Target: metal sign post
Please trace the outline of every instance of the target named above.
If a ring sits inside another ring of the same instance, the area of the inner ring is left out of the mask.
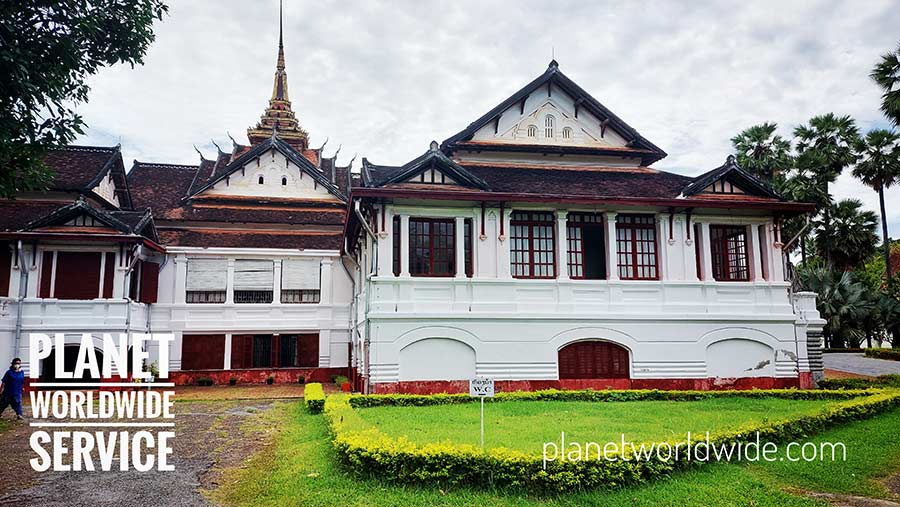
[[[469,393],[471,397],[476,397],[480,398],[480,435],[481,447],[484,448],[484,399],[488,397],[494,397],[494,379],[487,377],[476,377],[469,380]]]

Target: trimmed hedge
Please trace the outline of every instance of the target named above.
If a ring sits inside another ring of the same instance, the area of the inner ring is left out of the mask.
[[[485,402],[524,401],[576,401],[599,402],[654,401],[662,400],[673,401],[695,401],[714,398],[729,397],[795,399],[812,400],[836,400],[853,398],[873,393],[865,390],[849,391],[809,390],[789,389],[725,391],[624,390],[550,390],[504,392],[496,394],[495,398],[487,398]],[[349,404],[355,408],[364,408],[380,406],[420,406],[470,403],[477,402],[478,398],[471,397],[466,393],[456,394],[416,395],[398,394],[355,395],[349,396]]]
[[[515,488],[538,492],[572,492],[580,489],[617,487],[642,483],[665,476],[678,469],[699,464],[688,460],[682,452],[678,461],[661,459],[655,454],[650,459],[630,460],[631,454],[625,450],[614,460],[552,461],[544,465],[542,457],[502,448],[483,450],[475,446],[440,443],[418,446],[403,438],[393,439],[363,419],[350,403],[361,398],[347,395],[331,395],[325,402],[324,412],[333,438],[333,444],[342,466],[357,475],[402,483],[437,485],[442,487],[463,485],[481,487]],[[753,441],[758,431],[761,441],[775,442],[800,439],[841,422],[864,419],[900,405],[900,391],[882,391],[859,399],[847,400],[825,408],[819,414],[804,416],[788,421],[758,423],[711,436],[710,443],[716,445]],[[679,442],[669,442],[674,447]]]
[[[326,399],[322,384],[318,383],[305,384],[304,391],[304,402],[307,409],[310,413],[322,413]]]
[[[900,361],[900,349],[872,348],[865,350],[865,356],[867,357],[890,360]]]
[[[818,382],[819,386],[824,389],[846,389],[857,390],[861,389],[900,388],[900,374],[893,374],[889,375],[885,375],[872,378],[857,378],[835,379],[825,379]]]

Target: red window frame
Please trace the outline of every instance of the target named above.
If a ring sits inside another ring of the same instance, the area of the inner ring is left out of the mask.
[[[583,239],[583,229],[588,228],[599,229],[605,234],[603,218],[602,214],[590,213],[570,213],[567,218],[567,268],[571,279],[585,279],[585,265]]]
[[[749,253],[747,247],[748,228],[744,226],[720,225],[710,225],[710,238],[713,278],[717,281],[750,281]]]
[[[510,217],[510,251],[511,273],[514,278],[541,279],[551,279],[556,277],[556,241],[555,220],[552,212],[514,211]]]
[[[410,218],[409,223],[409,268],[411,276],[446,277],[455,276],[455,219]]]
[[[639,214],[617,215],[616,220],[616,243],[617,267],[620,280],[659,280],[659,257],[658,252],[656,219],[655,215]]]

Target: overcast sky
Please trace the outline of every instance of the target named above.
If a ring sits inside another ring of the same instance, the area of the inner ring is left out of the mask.
[[[284,8],[285,50],[290,96],[301,125],[309,132],[312,147],[328,141],[325,151],[330,156],[341,146],[338,163],[346,164],[355,154],[381,164],[401,164],[425,151],[430,141],[446,139],[544,71],[554,51],[562,71],[669,155],[653,167],[693,176],[720,165],[730,152],[730,138],[745,127],[766,121],[777,122],[784,136],[812,116],[828,112],[853,115],[862,131],[889,125],[879,112],[880,93],[867,76],[881,53],[896,47],[900,37],[900,5],[897,0],[867,1],[602,2],[588,1],[393,1],[387,2],[286,0]],[[170,14],[156,26],[157,37],[142,66],[105,69],[91,79],[90,102],[79,108],[90,128],[78,142],[89,144],[121,144],[127,166],[133,160],[197,164],[195,145],[209,157],[215,154],[214,140],[228,152],[230,145],[226,132],[246,144],[246,128],[256,123],[270,96],[277,50],[278,1],[171,0]],[[877,194],[854,181],[848,171],[833,188],[837,198],[858,197],[877,212]],[[887,194],[891,236],[900,237],[900,187]]]

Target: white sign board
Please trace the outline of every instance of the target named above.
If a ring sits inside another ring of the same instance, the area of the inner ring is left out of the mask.
[[[493,378],[487,377],[476,377],[469,380],[469,396],[482,398],[489,397],[494,397],[494,382]]]

